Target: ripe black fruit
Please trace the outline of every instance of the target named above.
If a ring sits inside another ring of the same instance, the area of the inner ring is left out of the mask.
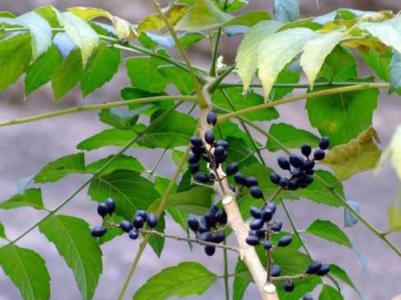
[[[259,208],[254,206],[250,208],[250,212],[251,216],[258,219],[262,218],[262,210]]]
[[[129,238],[133,240],[137,239],[139,236],[139,230],[137,228],[133,228],[135,229],[130,230],[128,234]]]
[[[115,203],[113,199],[109,199],[105,201],[106,206],[107,204],[108,210],[109,215],[113,214],[115,211],[115,207],[116,209]]]
[[[199,171],[199,167],[200,167],[198,163],[192,163],[194,164],[190,164],[189,167],[190,172],[193,174],[197,173]]]
[[[309,294],[308,294],[304,295],[305,296],[301,299],[304,300],[313,300],[313,297]]]
[[[213,112],[209,112],[207,116],[207,123],[210,125],[214,125],[212,126],[216,125],[217,121],[217,115]]]
[[[147,219],[147,212],[144,210],[137,210],[135,214],[135,217],[141,217],[145,222]]]
[[[325,151],[324,151],[320,149],[316,150],[314,152],[314,159],[320,161],[318,160],[323,160],[325,156]]]
[[[272,183],[276,184],[280,184],[279,183],[281,179],[281,176],[274,172],[273,171],[270,175],[270,180],[271,178]]]
[[[127,220],[122,220],[124,221],[121,221],[119,226],[120,226],[121,229],[125,232],[129,232],[132,228],[132,223]]]
[[[194,177],[196,181],[200,182],[201,183],[208,183],[210,178],[209,177],[207,173],[201,172],[197,172],[199,173],[196,173]]]
[[[316,274],[321,269],[322,265],[320,262],[316,261],[312,261],[307,268],[306,272],[304,273],[309,274]]]
[[[257,236],[253,235],[249,235],[246,239],[246,242],[248,245],[255,246],[259,244],[259,238]]]
[[[210,245],[206,245],[204,249],[204,250],[206,254],[207,255],[209,256],[213,256],[215,253],[216,248],[215,247]]]
[[[225,155],[225,148],[222,146],[217,146],[214,151],[214,155],[216,158],[219,157],[224,157]]]
[[[158,221],[157,216],[153,213],[148,213],[147,218],[147,225],[151,228],[155,228],[157,225]]]
[[[192,152],[189,155],[188,159],[188,163],[191,164],[193,164],[198,163],[201,157],[201,156],[196,154]]]
[[[299,188],[299,184],[298,180],[294,179],[291,179],[288,184],[288,189],[291,190],[297,190]]]
[[[288,292],[292,292],[295,288],[295,286],[293,282],[289,280],[288,280],[284,282],[282,286],[285,291]]]
[[[269,241],[267,240],[263,242],[263,246],[265,250],[270,250],[272,247],[272,243]]]
[[[215,215],[216,219],[219,224],[223,225],[227,224],[227,215],[225,211],[223,210],[219,210]]]
[[[280,167],[281,168],[285,170],[290,170],[290,164],[287,158],[285,157],[279,157],[277,160],[278,164]]]
[[[258,230],[262,228],[264,224],[264,221],[261,219],[253,219],[250,223],[250,228],[253,230]]]
[[[299,168],[303,166],[303,159],[301,157],[294,155],[290,155],[289,157],[289,161],[292,166],[296,168]]]
[[[248,188],[255,186],[256,186],[258,185],[258,181],[256,177],[246,177],[246,183],[245,183]]]
[[[225,150],[227,150],[229,145],[227,141],[225,140],[219,140],[215,142],[215,147],[221,146],[225,148]]]
[[[204,144],[203,143],[201,138],[197,136],[192,136],[194,137],[191,137],[190,141],[193,146],[196,146],[200,147]]]
[[[316,163],[312,160],[306,160],[305,162],[304,160],[303,168],[301,169],[306,170],[312,170],[314,168],[315,164]]]
[[[216,232],[211,234],[211,241],[214,243],[220,243],[224,241],[225,240],[225,236],[224,232],[220,231]]]
[[[279,183],[280,187],[284,188],[282,189],[287,189],[289,183],[289,179],[287,178],[281,178]]]
[[[304,156],[309,157],[310,153],[311,155],[312,150],[311,146],[306,144],[301,147],[301,151]]]
[[[229,164],[226,169],[226,174],[229,176],[233,175],[238,172],[239,166],[239,164],[234,162],[234,163]]]
[[[272,219],[273,215],[273,213],[271,209],[267,208],[265,208],[262,212],[262,217],[263,221],[268,222]]]
[[[261,189],[257,186],[253,186],[250,188],[250,192],[253,197],[257,199],[263,199],[263,193]]]
[[[281,221],[276,221],[278,220],[274,221],[272,225],[271,224],[271,229],[272,231],[277,232],[281,231],[283,225]]]
[[[95,226],[91,231],[91,235],[94,237],[102,237],[107,231],[107,229],[103,226],[99,225],[101,226]]]
[[[200,225],[198,220],[194,217],[190,217],[188,220],[188,225],[191,230],[196,233],[199,229]]]
[[[109,208],[107,204],[105,203],[100,203],[97,208],[98,215],[99,214],[101,217],[105,217],[109,212]]]
[[[214,136],[212,132],[208,130],[208,131],[205,132],[204,137],[204,138],[207,144],[208,143],[209,145],[213,145],[214,143]]]
[[[292,237],[290,236],[284,236],[280,238],[278,242],[278,246],[280,247],[284,247],[289,245],[292,241]]]
[[[330,271],[330,266],[328,265],[322,265],[320,269],[317,273],[317,275],[322,276],[323,276],[327,275]]]
[[[273,215],[276,211],[276,207],[277,208],[276,204],[273,202],[271,201],[267,203],[265,208],[270,210],[272,213]]]
[[[245,185],[246,183],[246,178],[240,173],[236,173],[234,176],[234,180],[237,184],[241,185]]]
[[[279,277],[281,273],[281,269],[279,265],[275,264],[273,264],[271,268],[271,273],[272,277]]]
[[[323,138],[322,136],[319,144],[319,147],[321,150],[325,150],[329,148],[329,138],[325,136],[323,136]]]
[[[143,227],[145,222],[145,220],[140,216],[136,216],[133,222],[133,226],[136,228],[138,228],[138,229]]]

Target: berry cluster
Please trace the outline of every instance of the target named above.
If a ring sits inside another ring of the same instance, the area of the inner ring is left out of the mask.
[[[191,151],[189,155],[188,161],[189,165],[189,169],[194,176],[194,179],[198,182],[202,183],[207,184],[213,183],[216,179],[216,174],[209,172],[200,172],[200,162],[202,159],[209,164],[210,169],[215,170],[223,163],[226,161],[228,154],[228,142],[224,140],[215,140],[213,132],[208,130],[204,134],[204,140],[207,145],[204,145],[202,139],[197,136],[193,136],[190,141],[191,143]],[[209,124],[214,126],[217,122],[217,117],[215,113],[212,112],[207,115],[207,121]]]
[[[283,225],[281,221],[276,220],[272,221],[274,215],[276,211],[276,204],[273,202],[269,202],[261,209],[257,207],[251,207],[250,211],[252,218],[249,225],[251,230],[250,229],[249,234],[246,240],[247,244],[254,246],[262,244],[265,250],[271,250],[273,247],[271,240],[272,235],[281,231]],[[292,241],[292,236],[287,235],[280,238],[277,244],[278,247],[284,247],[289,245]]]
[[[197,238],[202,241],[218,244],[223,242],[225,239],[225,235],[223,229],[227,223],[227,215],[223,209],[218,209],[214,204],[206,214],[199,218],[193,217],[188,218],[188,225],[190,229],[194,232]],[[210,256],[214,255],[216,247],[212,245],[205,245],[204,250],[207,255]]]
[[[120,222],[119,226],[124,232],[128,234],[129,238],[134,240],[138,238],[139,237],[140,229],[142,229],[147,223],[148,227],[152,229],[156,227],[158,222],[157,217],[154,213],[143,211],[145,210],[137,210],[134,215],[133,221],[131,222],[127,220],[124,220]]]
[[[313,175],[314,173],[315,161],[319,161],[325,159],[325,150],[327,150],[329,146],[329,139],[326,137],[322,137],[319,144],[319,149],[314,150],[311,158],[312,151],[312,147],[306,144],[301,147],[301,152],[304,157],[292,154],[288,157],[279,157],[277,161],[280,168],[289,172],[291,177],[283,177],[273,171],[270,176],[271,181],[282,188],[288,190],[296,190],[300,188],[305,188],[311,184],[314,180]]]
[[[108,215],[112,215],[115,211],[115,202],[111,199],[109,199],[104,202],[99,204],[97,208],[97,212],[103,219]],[[103,225],[99,225],[94,227],[91,231],[92,236],[97,237],[102,237],[107,232],[107,228]]]

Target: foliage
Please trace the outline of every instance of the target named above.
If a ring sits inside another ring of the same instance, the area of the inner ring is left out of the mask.
[[[121,101],[81,106],[9,121],[0,122],[0,126],[14,125],[82,111],[99,110],[99,121],[107,128],[77,143],[78,152],[55,159],[36,172],[27,186],[0,203],[0,209],[7,210],[26,207],[44,211],[46,216],[12,241],[7,237],[5,226],[0,222],[0,238],[6,242],[0,248],[0,266],[26,300],[50,300],[51,279],[44,259],[35,251],[17,246],[18,242],[36,228],[52,243],[73,273],[83,299],[92,299],[102,272],[102,246],[122,234],[122,219],[130,220],[142,209],[156,214],[157,226],[149,221],[144,231],[130,232],[131,239],[142,237],[133,271],[148,242],[160,257],[168,237],[187,241],[190,248],[202,243],[202,238],[189,236],[188,222],[194,214],[207,216],[213,204],[228,212],[229,224],[223,230],[225,236],[236,235],[239,229],[231,219],[222,193],[228,186],[192,178],[187,162],[190,138],[204,129],[205,123],[193,110],[214,110],[219,116],[212,122],[215,137],[228,140],[227,164],[237,162],[242,175],[258,182],[258,190],[241,188],[234,193],[243,219],[250,219],[250,208],[262,205],[258,195],[275,202],[288,215],[291,232],[276,233],[271,240],[278,244],[282,238],[292,239],[289,247],[265,251],[259,246],[255,247],[259,258],[268,270],[268,278],[276,286],[279,299],[298,299],[311,291],[322,299],[344,299],[338,281],[348,285],[359,293],[352,280],[340,266],[331,264],[327,280],[304,273],[313,261],[302,235],[307,234],[350,248],[354,245],[342,229],[330,220],[314,220],[304,231],[298,228],[285,203],[303,199],[319,204],[345,210],[346,225],[350,226],[359,221],[401,257],[401,252],[386,236],[401,229],[401,197],[388,208],[389,230],[382,232],[367,221],[352,202],[346,200],[342,181],[382,164],[389,157],[401,179],[400,128],[383,155],[378,145],[379,135],[371,125],[379,100],[379,88],[398,93],[401,87],[401,15],[386,11],[372,12],[342,9],[317,17],[300,19],[298,0],[274,0],[274,15],[264,11],[241,11],[249,3],[245,0],[224,1],[201,0],[183,0],[161,8],[156,0],[151,0],[157,12],[144,17],[136,26],[99,8],[73,7],[63,13],[49,4],[17,17],[9,12],[0,12],[0,91],[4,91],[24,75],[25,95],[30,95],[49,82],[57,102],[78,85],[84,97],[89,96],[112,80],[123,64],[130,87],[121,87]],[[225,279],[226,300],[232,289],[233,299],[242,300],[249,285],[256,280],[246,261],[239,258],[235,267],[225,265],[224,275],[212,273],[201,263],[190,261],[163,269],[151,277],[132,295],[133,299],[163,299],[203,294],[221,278]],[[266,160],[266,153],[294,154],[305,144],[326,150],[319,135],[329,138],[330,147],[324,160],[311,170],[314,179],[301,189],[279,188],[270,180],[278,166]],[[105,236],[96,240],[91,235],[89,224],[79,217],[62,215],[58,212],[86,187],[88,197],[102,208],[110,197],[116,207],[108,214],[100,212],[104,221],[98,228]],[[91,177],[54,210],[48,210],[42,191],[49,184],[55,184],[72,174]],[[281,120],[278,106],[305,99],[305,115],[314,131],[298,128]],[[192,64],[186,53],[191,46],[207,38],[213,42],[210,72]],[[221,35],[242,37],[233,66],[218,58]],[[143,150],[162,149],[163,153],[149,172],[140,160],[125,153],[130,148]],[[158,176],[157,165],[169,152],[177,168],[171,179]],[[86,152],[117,146],[119,152],[87,163]],[[356,64],[360,58],[372,70],[370,76],[362,79]],[[179,224],[185,233],[183,237],[169,235],[167,226],[172,222]],[[286,294],[285,279],[294,278],[296,290]],[[271,279],[273,264],[281,265],[281,276]],[[220,247],[225,252],[238,249],[217,242],[210,247]],[[213,164],[200,163],[197,167],[202,173],[211,169]],[[132,272],[121,288],[119,299],[124,297]],[[241,82],[226,79],[235,70]],[[298,83],[303,70],[308,84]],[[292,93],[294,89],[306,89],[306,94]],[[228,276],[234,277],[232,288],[228,287]],[[183,61],[175,58],[174,50],[178,50]],[[185,104],[194,105],[187,114]],[[321,170],[322,164],[332,170]],[[223,177],[231,184],[234,179]]]

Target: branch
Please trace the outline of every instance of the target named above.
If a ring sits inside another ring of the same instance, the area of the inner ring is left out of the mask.
[[[318,82],[314,83],[313,87],[331,87],[346,86],[350,86],[362,84],[370,84],[373,82],[353,82],[349,81],[341,82],[333,81],[331,82]],[[306,89],[310,88],[310,84],[306,83],[275,83],[272,88],[289,88]],[[244,85],[241,83],[222,83],[219,87],[223,88],[232,87],[241,87]],[[264,86],[261,84],[251,84],[250,87],[253,88],[261,88]]]
[[[123,101],[112,102],[108,102],[100,104],[86,105],[77,106],[65,109],[44,113],[29,116],[11,120],[4,121],[0,122],[0,127],[15,125],[32,122],[40,120],[63,116],[66,115],[76,113],[103,109],[112,108],[135,104],[142,104],[173,100],[178,100],[190,102],[196,102],[198,97],[192,96],[157,96],[155,97],[139,98],[131,100]]]
[[[364,83],[350,86],[340,87],[330,89],[326,89],[314,92],[312,92],[296,95],[289,96],[277,101],[265,103],[260,105],[250,107],[223,115],[219,118],[218,123],[222,123],[232,118],[239,117],[247,113],[254,112],[273,107],[294,102],[305,99],[308,99],[321,96],[326,96],[335,94],[361,90],[377,88],[385,88],[389,87],[389,83]]]

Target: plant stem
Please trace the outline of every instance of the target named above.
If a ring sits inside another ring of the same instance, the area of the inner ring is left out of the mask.
[[[307,93],[296,95],[289,96],[277,101],[265,103],[263,104],[250,107],[223,115],[219,118],[218,123],[222,123],[232,118],[238,117],[243,115],[247,113],[254,112],[273,107],[294,102],[305,99],[308,99],[321,96],[326,96],[340,93],[344,93],[361,90],[379,88],[386,88],[390,85],[387,83],[364,83],[350,86],[340,87],[330,89],[326,89],[314,92]]]
[[[228,273],[228,249],[223,249],[224,270],[224,278],[225,296],[226,300],[230,300],[229,280]],[[224,245],[226,246],[226,241],[224,241]]]
[[[331,87],[346,86],[350,86],[362,84],[370,84],[373,82],[338,82],[334,81],[332,82],[318,82],[314,83],[314,87]],[[275,83],[272,88],[297,88],[299,89],[310,88],[310,84],[304,83]],[[243,83],[222,83],[219,87],[223,88],[232,87],[242,87]],[[251,84],[250,87],[257,88],[263,88],[262,84]]]
[[[133,276],[139,262],[150,238],[150,234],[146,234],[143,239],[135,256],[134,260],[126,277],[118,295],[116,300],[123,300],[125,294],[129,284]],[[174,187],[175,183],[179,176],[184,166],[188,156],[190,149],[188,146],[181,160],[172,177],[170,182],[165,191],[162,197],[158,208],[156,211],[157,216],[160,216],[167,206],[168,198]]]
[[[190,59],[180,41],[173,27],[164,13],[161,9],[159,2],[156,0],[151,0],[153,6],[156,11],[165,24],[170,34],[173,39],[178,50],[188,69],[188,71],[194,84],[196,89],[196,93],[199,98],[199,105],[202,107],[206,107],[209,105],[205,98],[203,94],[201,85],[198,80],[196,76]]]
[[[65,115],[82,112],[118,107],[135,104],[143,104],[150,103],[173,100],[177,100],[191,102],[197,102],[197,96],[155,96],[157,97],[139,98],[131,100],[111,102],[101,103],[103,104],[82,105],[60,110],[33,115],[16,119],[4,121],[0,122],[0,127],[8,126],[26,123],[32,122],[40,120],[63,116]]]

